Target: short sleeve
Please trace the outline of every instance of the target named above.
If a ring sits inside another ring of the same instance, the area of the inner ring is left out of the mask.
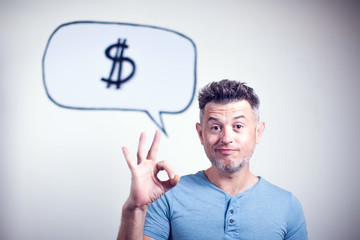
[[[148,209],[145,222],[144,230],[144,234],[157,240],[165,240],[169,239],[170,232],[169,209],[169,204],[164,194],[163,196],[151,204]]]
[[[290,204],[289,209],[288,219],[287,232],[285,239],[288,240],[306,240],[308,239],[308,235],[305,217],[303,211],[303,210],[299,201],[296,197],[292,195]]]

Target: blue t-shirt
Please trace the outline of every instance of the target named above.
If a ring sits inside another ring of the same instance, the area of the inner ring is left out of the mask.
[[[201,170],[196,174],[183,176],[177,186],[167,192],[160,198],[151,204],[148,210],[145,223],[144,234],[155,239],[173,239],[177,240],[212,239],[277,240],[289,239],[294,240],[307,240],[307,231],[305,219],[302,208],[299,201],[290,193],[268,182],[260,177],[259,181],[252,187],[244,192],[234,196],[229,195],[211,183]]]

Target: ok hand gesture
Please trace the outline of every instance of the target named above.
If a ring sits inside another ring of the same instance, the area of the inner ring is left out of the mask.
[[[154,201],[161,197],[165,192],[169,190],[177,184],[180,178],[178,175],[175,175],[174,170],[166,161],[156,162],[157,155],[161,136],[161,131],[156,131],[150,150],[146,153],[145,144],[146,138],[145,133],[141,133],[139,141],[137,156],[137,163],[133,160],[127,148],[123,146],[122,150],[132,175],[131,189],[130,196],[128,200],[128,206],[135,208],[146,208]],[[165,181],[161,181],[156,175],[162,170],[166,171],[169,179]]]

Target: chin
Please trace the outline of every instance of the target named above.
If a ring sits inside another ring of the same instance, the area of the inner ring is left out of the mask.
[[[211,161],[214,166],[219,170],[222,172],[227,173],[234,173],[242,169],[248,164],[249,160],[250,159],[244,159],[242,162],[238,163],[238,162],[227,164],[224,163],[224,161],[214,160],[216,161]]]

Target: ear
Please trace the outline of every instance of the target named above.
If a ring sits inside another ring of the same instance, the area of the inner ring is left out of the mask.
[[[201,144],[203,145],[203,142],[202,129],[201,125],[198,123],[196,123],[196,130],[198,134]]]
[[[256,144],[259,144],[263,133],[265,129],[265,122],[260,122],[257,124],[256,131]]]

